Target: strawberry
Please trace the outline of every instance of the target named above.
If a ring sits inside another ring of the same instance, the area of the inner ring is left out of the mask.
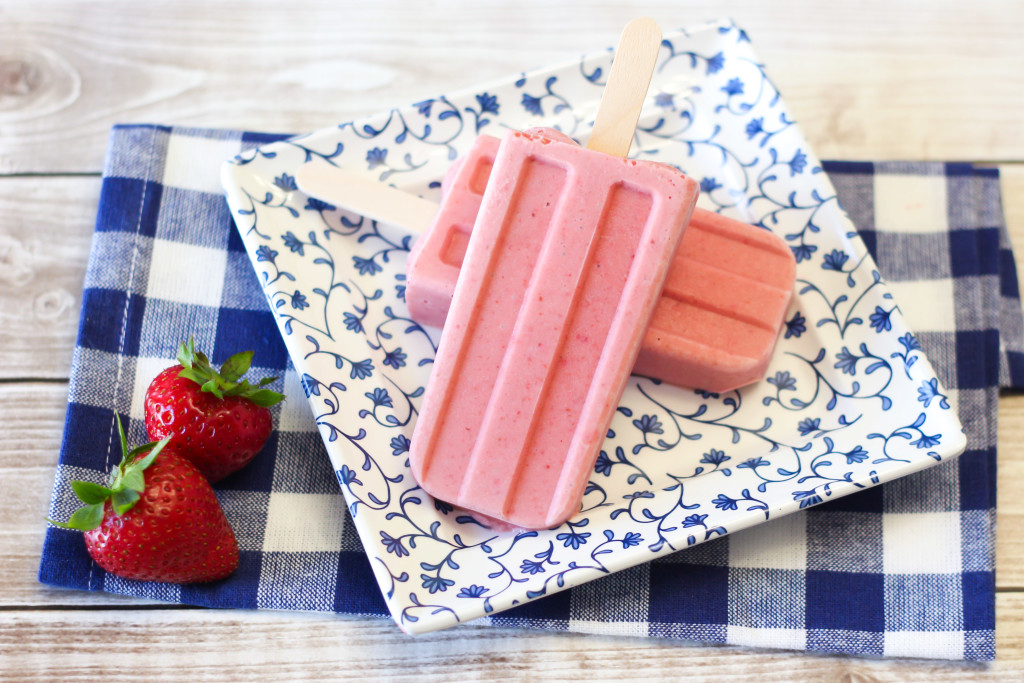
[[[145,422],[149,438],[157,440],[174,434],[176,450],[195,465],[212,483],[247,465],[263,447],[272,430],[272,417],[268,407],[282,400],[285,396],[263,387],[277,378],[264,378],[255,386],[240,378],[250,369],[253,352],[247,351],[233,355],[223,364],[219,372],[213,368],[205,354],[195,351],[194,342],[181,343],[177,356],[179,363],[159,373],[148,387],[144,400]]]
[[[166,439],[129,450],[123,429],[118,419],[123,456],[120,464],[111,471],[107,487],[84,481],[72,481],[72,488],[85,505],[74,513],[67,523],[50,522],[60,527],[84,531],[85,544],[90,555],[103,570],[128,579],[180,583],[215,581],[230,575],[238,565],[238,547],[233,531],[209,483],[189,461],[179,455]]]

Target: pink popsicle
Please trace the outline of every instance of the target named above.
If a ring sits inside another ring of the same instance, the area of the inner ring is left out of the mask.
[[[410,457],[414,477],[432,496],[515,525],[535,529],[557,525],[576,512],[596,456],[624,387],[699,190],[696,182],[667,165],[630,161],[541,136],[508,132],[499,149],[465,256],[413,436]],[[465,164],[459,175],[476,170]]]
[[[638,374],[657,377],[669,383],[718,392],[731,390],[761,379],[769,365],[793,291],[795,279],[795,259],[783,240],[767,231],[697,207],[684,234],[633,369]],[[408,261],[406,298],[412,317],[424,325],[443,326],[499,143],[497,137],[479,136],[470,152],[450,170],[443,184],[444,200],[430,228],[416,243]],[[564,142],[571,142],[565,135],[547,129],[543,134]]]

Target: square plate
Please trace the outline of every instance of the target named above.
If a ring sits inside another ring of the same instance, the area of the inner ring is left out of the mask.
[[[963,452],[964,432],[942,388],[854,228],[837,203],[836,193],[757,58],[743,30],[728,21],[666,34],[634,144],[633,156],[674,164],[702,183],[701,206],[769,229],[784,237],[797,257],[797,291],[766,380],[723,395],[681,388],[634,375],[627,387],[587,488],[581,512],[557,529],[495,532],[421,491],[411,476],[406,453],[440,333],[409,320],[404,300],[406,260],[414,235],[336,208],[298,192],[293,175],[300,164],[317,157],[437,202],[443,174],[479,133],[499,134],[507,127],[553,126],[581,140],[590,130],[613,52],[599,51],[571,63],[541,69],[253,150],[225,164],[222,175],[230,207],[306,392],[354,521],[394,619],[406,632],[425,632],[472,620],[738,530],[923,469]]]

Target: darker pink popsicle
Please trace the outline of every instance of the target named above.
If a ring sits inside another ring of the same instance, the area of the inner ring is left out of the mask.
[[[771,232],[701,209],[695,209],[677,252],[633,369],[635,373],[659,378],[672,384],[722,392],[760,380],[767,371],[792,294],[795,280],[795,258],[783,240]],[[445,321],[473,227],[499,144],[497,137],[480,136],[469,153],[445,177],[443,203],[430,230],[417,241],[409,261],[406,297],[412,317],[423,324],[441,327]],[[552,137],[568,140],[553,131]]]

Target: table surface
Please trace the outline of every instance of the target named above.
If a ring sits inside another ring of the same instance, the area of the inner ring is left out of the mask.
[[[636,15],[652,15],[667,29],[728,15],[744,27],[818,156],[828,159],[964,160],[999,165],[1011,239],[1024,246],[1024,6],[1020,0],[868,0],[846,3],[699,0],[643,3],[612,0],[576,4],[569,0],[470,2],[74,2],[67,0],[7,0],[0,7],[0,410],[6,427],[0,445],[0,678],[100,679],[275,679],[379,676],[387,679],[578,678],[583,670],[591,679],[751,677],[767,680],[1005,680],[1024,677],[1024,396],[1004,393],[1000,402],[996,662],[990,665],[846,657],[472,626],[416,637],[404,636],[389,620],[263,612],[203,610],[44,587],[36,579],[48,503],[62,432],[71,360],[109,128],[120,121],[302,133],[614,44],[622,25]]]

